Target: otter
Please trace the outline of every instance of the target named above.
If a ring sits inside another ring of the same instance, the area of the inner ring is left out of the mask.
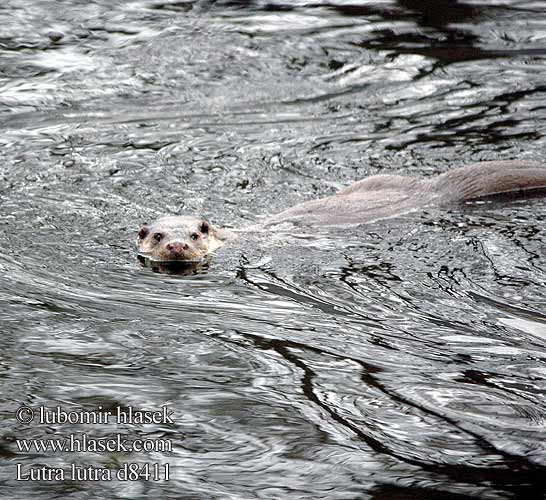
[[[482,162],[455,169],[430,178],[424,178],[396,175],[375,175],[356,182],[334,195],[302,203],[267,218],[252,228],[260,227],[267,230],[282,223],[328,226],[369,223],[398,216],[431,206],[440,206],[502,195],[515,196],[546,193],[546,165],[534,162],[513,160]],[[150,224],[143,224],[138,233],[137,246],[140,255],[157,262],[198,262],[219,248],[227,241],[236,237],[236,232],[215,227],[203,217],[180,216],[165,216]]]

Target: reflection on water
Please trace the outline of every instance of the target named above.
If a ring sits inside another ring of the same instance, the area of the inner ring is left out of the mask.
[[[444,210],[431,210],[363,227],[244,237],[220,250],[207,268],[186,274],[158,272],[138,264],[132,242],[140,223],[164,213],[199,213],[230,227],[244,226],[298,202],[332,193],[352,181],[377,172],[429,175],[478,160],[516,158],[543,161],[545,151],[544,8],[538,2],[329,2],[119,1],[67,2],[6,0],[0,8],[0,144],[1,150],[0,215],[2,432],[0,439],[2,498],[342,499],[353,498],[542,498],[546,493],[545,405],[544,226],[546,203],[542,198],[485,202]],[[107,425],[19,423],[13,414],[21,407],[171,409],[175,424]],[[115,470],[125,463],[171,464],[171,481],[15,482],[16,464],[68,468],[72,462]],[[172,452],[21,452],[14,440],[83,434],[96,438],[121,435],[128,439],[170,439]]]
[[[184,275],[191,275],[206,272],[209,268],[211,256],[209,258],[198,261],[159,261],[149,258],[142,254],[137,254],[137,259],[143,267],[151,269],[153,272],[169,274]]]

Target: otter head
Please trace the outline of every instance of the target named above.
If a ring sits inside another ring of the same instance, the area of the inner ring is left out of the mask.
[[[208,221],[200,217],[182,216],[167,216],[158,219],[154,223],[142,225],[138,232],[137,243],[139,254],[154,261],[169,262],[187,262],[198,261],[221,246],[223,242],[218,236],[217,231]]]

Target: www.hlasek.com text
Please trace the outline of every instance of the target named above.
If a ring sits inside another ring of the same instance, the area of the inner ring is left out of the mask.
[[[158,438],[154,439],[142,439],[130,440],[118,434],[113,437],[106,437],[96,438],[90,437],[85,434],[71,434],[66,438],[30,439],[16,439],[16,444],[18,451],[23,453],[68,452],[112,453],[117,452],[127,453],[134,452],[172,452],[172,444],[171,440]]]

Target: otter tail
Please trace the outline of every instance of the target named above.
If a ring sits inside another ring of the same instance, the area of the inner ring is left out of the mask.
[[[510,194],[510,196],[523,196],[541,191],[546,192],[546,165],[534,162],[512,160],[514,161],[488,161],[474,164],[453,170],[440,175],[433,180],[436,193],[449,200],[469,200],[497,195]]]

